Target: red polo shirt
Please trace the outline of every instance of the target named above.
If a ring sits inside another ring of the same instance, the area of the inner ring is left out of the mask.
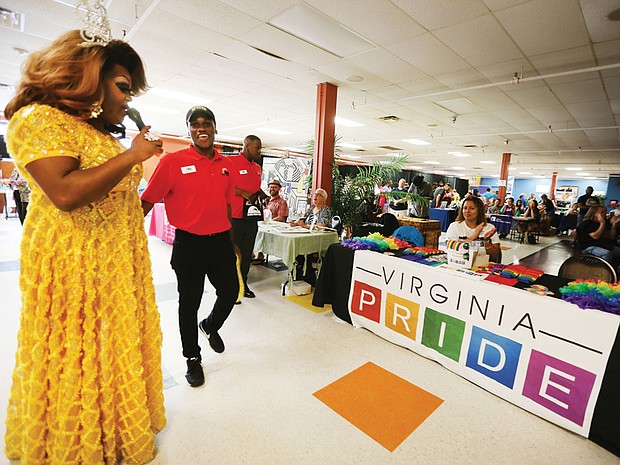
[[[243,154],[227,158],[233,163],[234,169],[234,177],[235,187],[250,192],[255,193],[260,189],[262,174],[260,166],[255,162],[247,160]],[[246,199],[239,195],[234,195],[232,202],[232,218],[243,218],[243,206]]]
[[[199,235],[213,234],[229,230],[231,226],[228,216],[227,205],[231,203],[234,193],[233,175],[234,169],[230,160],[222,156],[215,149],[212,160],[200,154],[191,146],[186,149],[167,154],[158,163],[141,198],[147,202],[154,204],[163,199],[168,220],[175,227],[188,232]]]

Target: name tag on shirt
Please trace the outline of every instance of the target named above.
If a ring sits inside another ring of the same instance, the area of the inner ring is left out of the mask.
[[[240,169],[239,174],[244,175],[248,173],[247,170],[241,170]]]
[[[185,166],[181,167],[181,171],[183,175],[184,174],[195,173],[197,171],[195,165],[187,165],[189,166]]]

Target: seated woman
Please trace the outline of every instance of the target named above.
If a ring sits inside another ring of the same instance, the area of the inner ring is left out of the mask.
[[[513,197],[508,197],[504,206],[502,207],[501,208],[500,213],[505,215],[512,216],[514,215],[516,208]]]
[[[323,189],[319,188],[314,192],[313,199],[314,204],[309,207],[302,218],[290,222],[290,226],[300,226],[308,229],[312,226],[326,226],[331,227],[332,214],[330,208],[326,205],[327,197],[327,192]]]
[[[532,218],[532,221],[520,221],[518,224],[518,232],[523,235],[523,234],[527,233],[529,243],[535,243],[536,241],[535,235],[533,233],[539,231],[539,224],[541,219],[541,215],[537,201],[532,198],[529,202],[528,206],[523,215],[523,218]]]
[[[568,234],[570,230],[576,229],[578,216],[579,212],[579,207],[577,203],[576,203],[571,206],[571,208],[561,216],[560,223],[555,234],[560,235],[566,233]]]
[[[308,207],[304,217],[290,222],[290,226],[300,226],[308,229],[317,226],[324,226],[331,227],[332,221],[332,216],[330,208],[326,205],[327,197],[327,192],[320,188],[315,190],[313,197],[314,204]],[[305,267],[305,257],[301,255],[296,256],[296,279],[302,279],[313,286],[316,285],[318,254],[316,253],[308,255],[308,262]]]
[[[523,200],[520,198],[516,200],[513,216],[518,217],[523,216],[523,215],[525,211],[525,206]]]
[[[615,240],[618,234],[617,226],[620,221],[620,217],[613,216],[607,230],[606,217],[606,207],[602,205],[595,205],[590,207],[583,220],[577,227],[577,239],[581,248],[582,252],[591,254],[599,257],[610,263],[615,268],[619,268],[620,262],[620,248],[615,244]]]
[[[456,219],[447,229],[446,236],[447,240],[483,240],[486,252],[489,256],[490,261],[497,262],[501,260],[501,250],[499,240],[496,229],[492,224],[486,223],[485,214],[485,208],[484,204],[480,198],[473,196],[464,200]]]

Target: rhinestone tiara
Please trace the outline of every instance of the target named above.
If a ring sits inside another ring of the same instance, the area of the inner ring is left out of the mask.
[[[103,0],[96,0],[92,1],[86,0],[80,0],[76,2],[75,14],[84,25],[80,31],[81,36],[85,41],[78,45],[83,47],[104,46],[112,40],[111,30],[105,7]]]

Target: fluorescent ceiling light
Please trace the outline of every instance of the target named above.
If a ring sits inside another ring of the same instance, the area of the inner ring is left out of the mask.
[[[466,168],[458,166],[453,166],[455,167],[451,167],[451,169],[456,170],[463,170]]]
[[[586,177],[583,179],[594,180],[598,179],[597,177],[589,176],[590,177]]]
[[[336,116],[335,119],[335,123],[346,127],[358,127],[365,126],[364,124],[360,123],[350,120]]]
[[[304,3],[295,5],[272,18],[269,24],[302,40],[318,47],[341,58],[349,56],[373,49],[375,45],[341,25],[332,19]]]
[[[401,141],[406,142],[415,145],[431,145],[431,143],[417,139],[404,139]]]
[[[351,159],[361,159],[362,157],[354,155],[344,154],[343,154],[341,158],[345,158],[344,157]]]
[[[182,113],[178,110],[167,107],[160,106],[143,103],[135,99],[132,106],[139,110],[140,112],[144,111],[154,113],[170,115],[178,114]],[[144,120],[144,114],[143,117]]]
[[[200,104],[206,104],[212,102],[204,97],[192,95],[186,93],[159,88],[156,87],[149,90],[145,95],[161,97],[188,102],[195,105]]]
[[[456,157],[460,157],[463,158],[467,157],[471,157],[471,155],[466,153],[458,152],[447,152],[450,154]]]
[[[426,161],[423,163],[433,165],[437,165],[441,164],[440,162],[436,161],[435,161],[429,160],[431,161]]]
[[[484,160],[479,162],[482,164],[497,164],[495,163],[497,162],[488,160]]]
[[[362,149],[363,147],[358,145],[347,143],[339,143],[340,147],[352,149]]]
[[[292,132],[266,127],[263,127],[259,128],[255,128],[256,131],[261,131],[275,134],[280,135],[288,135],[292,134]]]
[[[576,173],[576,175],[581,176],[591,176],[591,174],[590,173],[580,172],[578,173]]]
[[[407,166],[408,169],[415,170],[423,170],[424,168],[420,166]]]
[[[583,169],[579,167],[567,167],[566,170],[569,171],[580,171]]]

